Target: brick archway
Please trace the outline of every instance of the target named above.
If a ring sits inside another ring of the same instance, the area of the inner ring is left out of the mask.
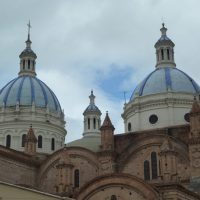
[[[131,199],[146,200],[144,199],[153,200],[159,200],[158,195],[156,191],[150,185],[146,183],[142,180],[134,176],[133,176],[126,174],[110,174],[102,176],[101,176],[94,179],[87,184],[82,187],[76,197],[77,200],[85,200],[106,199],[111,199],[112,195],[116,195],[117,199],[121,200],[126,199]]]

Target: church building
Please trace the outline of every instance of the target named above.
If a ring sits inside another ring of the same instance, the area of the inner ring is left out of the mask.
[[[64,112],[54,92],[41,80],[36,76],[36,54],[31,47],[30,30],[27,39],[25,48],[20,55],[20,63],[18,76],[6,84],[0,91],[0,191],[2,185],[16,186],[15,190],[22,188],[48,194],[50,198],[81,200],[200,200],[200,87],[192,78],[176,66],[173,41],[167,35],[167,28],[162,23],[161,36],[155,44],[156,58],[155,69],[142,80],[133,91],[129,101],[124,104],[122,119],[124,123],[124,133],[115,133],[114,125],[107,111],[105,118],[101,119],[102,114],[95,100],[95,94],[92,90],[89,99],[89,104],[83,112],[83,135],[80,139],[64,144],[66,134]],[[0,199],[6,199],[0,192]]]

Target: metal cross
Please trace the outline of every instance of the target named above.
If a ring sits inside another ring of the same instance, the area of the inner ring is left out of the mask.
[[[32,28],[30,23],[30,19],[28,25],[27,23],[28,29],[28,35],[30,35],[30,28]]]

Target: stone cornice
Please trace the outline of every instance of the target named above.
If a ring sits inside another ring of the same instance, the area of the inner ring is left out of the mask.
[[[7,148],[1,145],[0,146],[0,155],[4,157],[9,158],[9,159],[17,161],[30,166],[35,167],[39,167],[41,165],[41,161],[37,160],[37,157],[33,156],[31,156],[22,152]]]
[[[186,194],[194,197],[200,200],[200,196],[197,194],[193,192],[188,190],[184,187],[181,185],[177,183],[172,183],[168,182],[170,183],[165,183],[153,184],[159,191],[162,190],[160,191],[166,190],[164,191],[173,190],[177,190],[182,192]]]

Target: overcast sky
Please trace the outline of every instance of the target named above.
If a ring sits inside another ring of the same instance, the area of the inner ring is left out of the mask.
[[[36,69],[38,78],[45,82],[54,92],[58,98],[65,113],[66,124],[66,128],[68,132],[67,142],[82,137],[83,127],[83,111],[88,105],[90,92],[92,88],[96,97],[96,104],[102,112],[102,121],[107,110],[116,129],[114,133],[120,133],[124,131],[121,115],[123,111],[124,97],[123,92],[126,91],[127,101],[130,97],[132,92],[137,84],[149,73],[155,69],[155,52],[154,45],[160,36],[160,30],[162,21],[164,21],[168,30],[167,35],[172,39],[175,44],[175,59],[177,67],[193,77],[196,82],[200,84],[200,0],[194,0],[79,0],[0,0],[0,85],[1,89],[9,80],[16,77],[19,70],[19,55],[25,47],[25,41],[27,38],[27,23],[30,18],[32,26],[31,32],[32,48],[38,56]]]

